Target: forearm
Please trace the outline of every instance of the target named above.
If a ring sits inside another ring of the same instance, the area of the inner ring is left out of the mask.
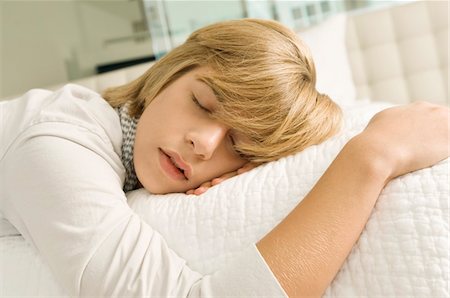
[[[357,137],[347,144],[304,200],[272,231],[257,244],[258,249],[288,295],[292,297],[309,296],[321,296],[338,271],[357,240],[372,211],[376,201],[390,174],[384,166],[384,161],[376,158],[368,159],[367,156],[381,156],[376,152],[370,152],[371,148],[367,146],[367,142]]]

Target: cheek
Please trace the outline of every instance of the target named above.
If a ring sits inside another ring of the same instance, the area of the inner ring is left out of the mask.
[[[216,176],[220,176],[226,173],[230,172],[235,171],[248,162],[245,159],[241,158],[235,154],[234,153],[230,153],[228,148],[224,148],[217,156],[215,162],[211,165],[216,169],[217,169],[218,174],[216,174]]]
[[[139,180],[144,184],[143,178],[147,178],[152,176],[150,171],[149,166],[153,164],[154,162],[152,158],[154,154],[151,144],[148,139],[141,134],[136,134],[135,142],[134,147],[134,154],[133,159],[135,170]]]

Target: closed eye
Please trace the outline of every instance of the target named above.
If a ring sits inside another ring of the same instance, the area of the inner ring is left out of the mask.
[[[231,143],[233,147],[237,144],[236,143],[234,138],[230,133],[229,138]]]
[[[242,158],[246,159],[245,155],[236,148],[236,141],[235,137],[231,134],[229,134],[229,137],[230,143],[234,152]]]
[[[197,98],[196,98],[194,94],[192,94],[192,100],[195,104],[198,107],[204,111],[208,112],[206,113],[211,113],[211,111],[202,105],[200,103]]]

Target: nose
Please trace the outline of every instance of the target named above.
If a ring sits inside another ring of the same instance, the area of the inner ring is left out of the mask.
[[[194,129],[187,134],[187,140],[190,144],[195,154],[204,160],[209,160],[213,155],[216,150],[222,142],[228,132],[228,128],[226,126],[219,123],[209,123],[206,125],[202,125]]]

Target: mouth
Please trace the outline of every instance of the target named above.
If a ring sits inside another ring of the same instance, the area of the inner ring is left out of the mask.
[[[175,180],[189,180],[190,173],[190,169],[189,165],[185,163],[177,153],[159,148],[160,158],[159,157],[161,167],[167,175],[171,178]]]

